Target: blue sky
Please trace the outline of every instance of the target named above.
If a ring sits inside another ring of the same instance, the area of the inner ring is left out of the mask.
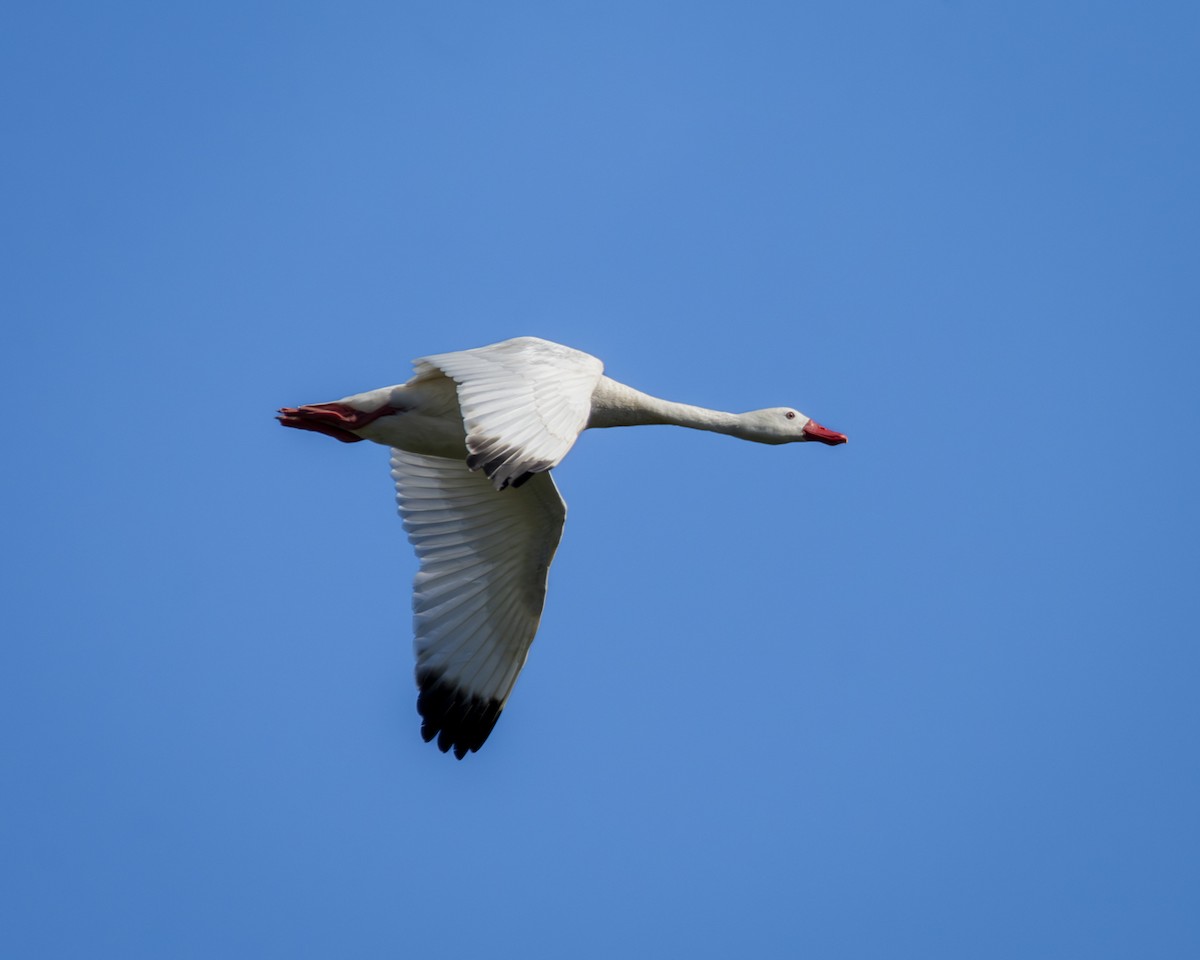
[[[4,636],[1,652],[0,928],[14,957],[768,956],[953,958],[1191,956],[1200,951],[1196,387],[1200,313],[1200,15],[1191,3],[690,3],[10,4],[0,16],[3,371],[7,402]],[[845,447],[765,447],[667,427],[586,434],[555,475],[571,510],[540,634],[505,714],[484,750],[459,764],[419,741],[407,597],[415,563],[394,513],[386,451],[277,428],[272,411],[405,380],[412,358],[529,333],[594,352],[614,377],[656,395],[729,410],[791,404],[851,438]]]

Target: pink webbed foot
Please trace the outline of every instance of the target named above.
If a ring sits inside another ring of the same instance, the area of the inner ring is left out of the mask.
[[[284,426],[321,433],[346,443],[357,442],[364,439],[351,431],[364,427],[380,417],[396,413],[395,409],[386,405],[368,413],[357,410],[345,404],[334,402],[306,405],[296,408],[281,408],[276,419]]]

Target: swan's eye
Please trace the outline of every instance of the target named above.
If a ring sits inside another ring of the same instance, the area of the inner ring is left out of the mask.
[[[788,411],[785,415],[786,418],[790,420],[796,418],[796,413],[793,411]]]

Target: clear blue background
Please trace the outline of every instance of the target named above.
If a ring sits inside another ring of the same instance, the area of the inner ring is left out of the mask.
[[[1196,430],[1200,297],[1200,8],[1187,2],[428,3],[9,3],[0,14],[4,484],[0,922],[6,955],[26,957],[1188,957],[1200,955],[1200,805]],[[483,751],[459,763],[420,742],[414,706],[407,592],[415,564],[394,511],[385,450],[279,429],[272,411],[405,380],[411,358],[529,333],[596,353],[614,377],[667,398],[737,410],[788,403],[852,438],[847,447],[764,447],[667,427],[587,434],[556,474],[572,510],[538,641],[505,715]]]

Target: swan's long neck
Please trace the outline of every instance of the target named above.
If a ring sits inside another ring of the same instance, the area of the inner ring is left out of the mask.
[[[591,428],[643,425],[674,425],[738,436],[741,432],[739,415],[665,400],[641,392],[604,376],[593,392],[591,413],[587,426]]]

